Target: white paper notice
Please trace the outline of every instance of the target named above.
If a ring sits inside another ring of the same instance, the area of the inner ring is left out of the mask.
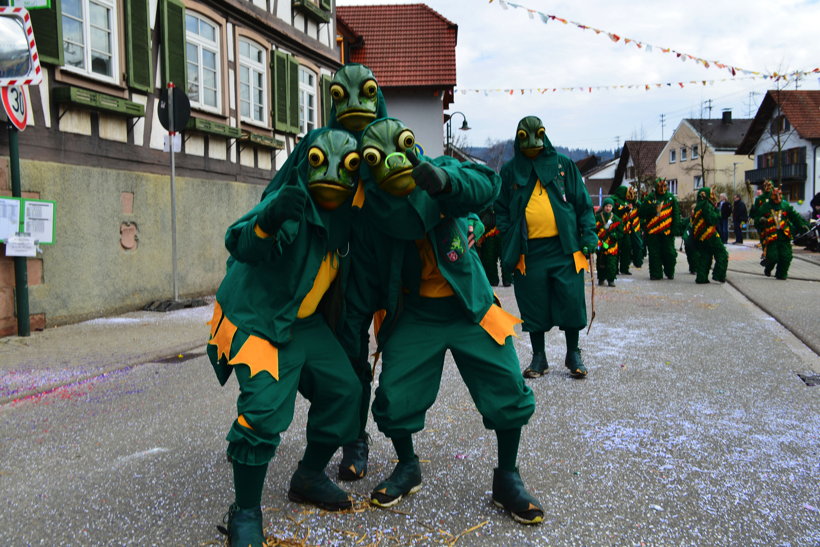
[[[34,237],[29,234],[23,233],[19,233],[15,235],[9,236],[6,241],[6,256],[21,257],[36,257],[37,253],[37,248]]]
[[[8,197],[0,197],[0,241],[5,241],[8,237],[12,236],[20,230],[20,198]]]
[[[34,239],[40,244],[54,244],[54,220],[55,204],[51,201],[31,200],[23,199],[24,209],[24,231],[31,234]]]

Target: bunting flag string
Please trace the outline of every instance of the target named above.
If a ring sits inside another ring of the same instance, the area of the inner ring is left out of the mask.
[[[486,95],[500,93],[509,95],[542,94],[549,92],[587,92],[625,89],[630,90],[643,90],[647,91],[662,88],[671,88],[680,89],[690,85],[698,85],[705,86],[717,83],[745,80],[762,80],[798,78],[813,74],[820,74],[820,68],[816,68],[810,71],[801,71],[773,76],[764,74],[740,77],[706,80],[695,80],[672,82],[606,85],[585,85],[565,87],[486,89],[464,88],[456,88],[454,92],[464,95],[468,93],[482,93]]]
[[[498,4],[505,10],[510,8],[526,10],[529,18],[534,20],[536,17],[546,25],[550,20],[559,22],[565,25],[572,25],[581,30],[592,30],[597,36],[602,34],[615,43],[621,42],[625,45],[631,44],[639,49],[643,49],[647,52],[651,52],[656,49],[664,53],[671,53],[683,62],[689,59],[701,65],[705,68],[715,67],[729,71],[733,77],[739,74],[750,76],[764,76],[775,79],[780,79],[787,75],[774,72],[770,74],[759,71],[754,71],[734,66],[714,60],[710,61],[687,53],[678,51],[671,48],[657,46],[612,32],[596,28],[550,14],[547,14],[507,0],[498,0]],[[495,0],[489,0],[490,4]]]

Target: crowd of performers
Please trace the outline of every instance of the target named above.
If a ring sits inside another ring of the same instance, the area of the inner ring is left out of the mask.
[[[592,253],[596,253],[599,279],[613,285],[618,272],[629,275],[630,263],[640,267],[647,242],[651,278],[673,277],[679,206],[662,181],[642,203],[628,187],[606,202],[597,215],[574,162],[555,152],[538,117],[526,116],[516,127],[514,157],[497,173],[483,165],[421,154],[411,127],[390,116],[374,74],[365,65],[348,64],[338,71],[328,88],[333,102],[328,125],[305,134],[263,193],[261,201],[229,227],[224,240],[229,253],[226,274],[218,289],[207,352],[222,386],[234,375],[240,388],[234,420],[227,434],[227,454],[233,470],[234,499],[220,528],[233,546],[261,546],[265,542],[261,504],[267,469],[293,417],[297,392],[309,402],[305,449],[291,476],[287,498],[335,512],[352,508],[352,497],[325,473],[334,453],[343,449],[337,477],[347,482],[368,475],[368,418],[392,443],[398,463],[371,491],[369,503],[390,508],[422,487],[422,468],[412,443],[439,391],[446,350],[450,351],[487,429],[495,431],[498,463],[491,473],[492,501],[522,524],[540,524],[545,514],[539,501],[526,489],[517,461],[523,429],[536,409],[535,397],[524,378],[537,378],[548,371],[544,337],[555,327],[565,332],[565,366],[575,379],[587,375],[578,337],[587,320],[583,279]],[[774,191],[752,210],[762,218],[777,218],[767,236],[767,253],[778,277],[786,275],[789,256],[777,236],[792,222],[788,207]],[[725,277],[725,256],[709,238],[714,206],[707,191],[694,225],[700,262],[724,260],[712,276]],[[523,373],[511,337],[519,323],[532,342],[533,358]],[[521,319],[502,309],[492,287],[498,284],[498,261],[503,285],[513,285]],[[371,386],[379,357],[381,374],[374,394]],[[375,334],[376,355],[371,355],[370,328]]]

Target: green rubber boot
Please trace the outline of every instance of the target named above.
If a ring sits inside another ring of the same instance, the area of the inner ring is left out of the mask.
[[[548,371],[549,367],[545,353],[546,352],[535,352],[533,356],[531,363],[523,373],[524,378],[537,378],[545,375]]]
[[[582,378],[586,377],[588,372],[581,357],[581,349],[576,349],[567,352],[565,360],[565,365],[569,370],[571,375],[576,378]]]
[[[385,508],[394,506],[401,500],[403,496],[414,493],[421,489],[422,478],[421,477],[421,469],[417,455],[412,462],[399,462],[394,469],[388,478],[377,485],[371,493],[371,504]]]
[[[346,481],[353,481],[358,480],[366,476],[367,472],[368,457],[369,453],[368,440],[366,434],[365,437],[357,439],[342,446],[343,455],[338,469],[339,479]]]
[[[509,511],[514,520],[523,524],[540,524],[543,520],[544,513],[538,501],[528,493],[524,486],[517,468],[513,471],[504,470],[496,468],[494,470],[493,481],[492,500],[495,505]]]
[[[224,526],[217,526],[218,530],[222,533],[228,536],[228,547],[264,547],[265,543],[265,539],[263,531],[263,520],[260,506],[248,509],[240,509],[238,505],[234,502],[230,507],[223,520]]]
[[[292,502],[311,504],[328,511],[340,511],[352,508],[352,501],[348,493],[337,486],[323,471],[319,472],[307,469],[300,463],[291,479],[288,497]]]

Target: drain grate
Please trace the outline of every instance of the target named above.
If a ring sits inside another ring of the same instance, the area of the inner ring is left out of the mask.
[[[798,377],[808,386],[816,386],[820,385],[820,375],[816,374],[813,375],[809,375],[797,373]]]

